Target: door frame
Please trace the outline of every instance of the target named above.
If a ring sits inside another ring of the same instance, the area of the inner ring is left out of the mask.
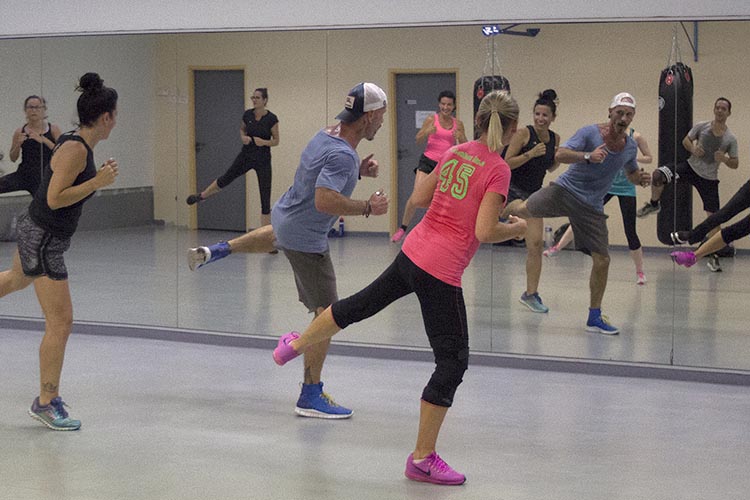
[[[195,193],[198,188],[196,184],[195,118],[195,71],[242,71],[244,109],[248,109],[247,84],[247,69],[245,65],[209,66],[198,65],[196,66],[188,66],[188,114],[189,132],[188,191],[190,194]],[[189,214],[188,229],[197,229],[197,203],[195,205],[188,207]],[[246,208],[245,221],[247,222],[248,215],[247,212],[249,208],[246,202]],[[246,187],[245,192],[246,199],[248,196]],[[180,200],[177,200],[179,206]]]
[[[390,117],[390,155],[391,167],[390,171],[391,179],[389,196],[391,201],[390,205],[397,208],[390,210],[389,225],[389,233],[393,234],[400,225],[398,214],[398,145],[397,122],[397,114],[394,106],[392,112],[389,113]],[[399,98],[396,91],[397,87],[396,81],[398,76],[404,74],[455,74],[456,88],[456,109],[460,103],[459,68],[394,68],[389,70],[389,88],[388,93],[391,103],[397,103]]]

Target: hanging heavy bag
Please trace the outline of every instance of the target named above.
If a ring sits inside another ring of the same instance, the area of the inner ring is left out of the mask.
[[[510,85],[508,79],[500,75],[489,75],[487,76],[483,76],[476,80],[474,84],[473,95],[473,110],[474,124],[481,101],[486,95],[494,90],[506,90],[510,93]],[[480,135],[475,123],[474,126],[474,139],[476,140]]]
[[[693,126],[693,77],[691,68],[681,62],[677,62],[661,71],[659,86],[659,135],[658,164],[668,166],[674,172],[676,164],[688,160],[689,154],[682,145],[682,141]],[[670,233],[675,231],[692,229],[692,188],[690,184],[677,179],[665,187],[660,199],[660,211],[657,215],[657,236],[660,242],[666,245],[673,245]]]

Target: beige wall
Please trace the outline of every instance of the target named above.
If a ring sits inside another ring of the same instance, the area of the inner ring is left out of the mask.
[[[183,201],[192,188],[189,67],[245,67],[248,88],[269,87],[269,108],[280,117],[281,144],[273,150],[274,177],[272,199],[276,199],[290,186],[301,150],[316,131],[334,120],[347,90],[358,81],[371,80],[389,90],[391,71],[454,68],[458,71],[458,117],[470,124],[473,83],[484,68],[488,41],[475,26],[466,27],[378,29],[211,34],[144,35],[0,41],[0,54],[4,67],[14,68],[0,76],[4,93],[0,105],[0,148],[7,153],[0,167],[9,172],[16,168],[6,159],[12,133],[23,121],[21,105],[26,94],[41,92],[50,99],[50,120],[67,125],[74,114],[74,81],[83,71],[96,70],[121,93],[119,124],[111,139],[97,148],[97,157],[117,156],[125,168],[115,187],[155,186],[155,218],[189,226],[190,210]],[[501,71],[507,77],[522,108],[523,123],[529,123],[535,93],[552,86],[562,99],[554,129],[567,139],[579,126],[606,119],[606,108],[614,92],[631,91],[640,103],[634,126],[645,135],[656,153],[658,75],[668,61],[674,24],[670,23],[543,25],[537,38],[502,36],[496,38]],[[750,36],[747,22],[704,22],[700,23],[699,61],[693,62],[691,50],[681,29],[678,33],[684,59],[693,69],[696,82],[694,102],[695,120],[710,119],[713,100],[721,94],[731,99],[735,107],[728,123],[740,142],[740,167],[737,171],[721,168],[721,200],[726,201],[747,178],[749,132],[747,86],[750,71],[743,58]],[[381,163],[381,179],[362,181],[353,195],[362,198],[381,186],[392,194],[395,139],[388,119],[374,141],[360,145],[360,153],[374,153]],[[347,220],[349,230],[386,232],[390,229],[390,217],[364,218],[354,217]],[[249,226],[257,225],[259,205],[255,175],[247,176]],[[611,242],[625,245],[617,204],[609,203]],[[656,247],[655,216],[638,222],[643,244]],[[638,189],[639,205],[648,198],[648,190]],[[696,223],[701,217],[701,202],[695,197]],[[745,239],[737,246],[749,248]]]
[[[311,136],[337,114],[346,91],[357,81],[370,80],[388,89],[390,70],[458,68],[458,117],[470,124],[472,84],[484,67],[488,40],[482,36],[478,27],[449,27],[441,28],[378,29],[271,33],[168,35],[178,43],[160,53],[159,82],[174,80],[177,94],[187,96],[189,66],[246,66],[248,87],[268,86],[270,95],[268,107],[280,117],[281,144],[273,150],[274,179],[272,196],[275,200],[291,183],[300,152]],[[510,79],[513,93],[521,105],[523,122],[528,124],[535,93],[552,86],[562,99],[554,128],[565,139],[582,125],[605,120],[610,97],[620,91],[632,92],[640,104],[634,125],[650,141],[653,151],[657,152],[658,104],[658,76],[667,63],[673,34],[673,23],[544,25],[536,38],[501,36],[496,39],[502,73]],[[681,29],[678,33],[684,61],[692,67],[696,83],[694,100],[695,120],[711,119],[713,100],[721,94],[732,100],[734,107],[729,123],[740,144],[740,170],[721,169],[721,200],[726,201],[747,177],[750,130],[746,85],[750,71],[743,60],[743,48],[750,46],[750,31],[746,22],[700,23],[699,62],[693,62],[691,49]],[[373,142],[360,144],[360,154],[373,152],[381,163],[381,179],[361,181],[353,196],[364,197],[380,186],[390,190],[394,139],[388,120]],[[189,164],[188,104],[177,104],[177,132],[167,124],[157,127],[157,134],[164,134],[165,145],[177,137],[180,172],[177,199],[182,201],[191,189],[185,166]],[[352,218],[346,224],[353,231],[388,231],[390,219],[384,217],[372,219]],[[609,203],[611,242],[625,245],[617,203]],[[655,216],[639,222],[639,232],[645,246],[658,245],[655,236]],[[258,203],[254,177],[249,175],[249,208],[252,222]],[[187,207],[178,205],[178,222],[185,225],[190,218]],[[638,189],[638,204],[642,204],[649,196],[646,189]],[[696,198],[696,221],[702,217],[700,201]],[[174,192],[158,190],[167,200],[174,199]]]

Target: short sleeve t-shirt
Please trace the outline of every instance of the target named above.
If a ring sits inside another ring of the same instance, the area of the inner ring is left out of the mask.
[[[511,174],[508,166],[498,153],[490,151],[486,145],[476,141],[472,141],[451,148],[443,156],[438,165],[439,179],[430,205],[423,219],[408,235],[401,249],[412,262],[427,273],[448,284],[460,287],[462,274],[479,246],[475,233],[477,213],[486,192],[498,193],[507,199]]]
[[[692,154],[688,159],[688,163],[699,176],[709,180],[717,180],[719,164],[714,160],[714,156],[717,151],[727,153],[730,157],[735,158],[738,156],[738,148],[736,138],[732,132],[727,128],[722,136],[718,137],[713,134],[710,121],[706,121],[697,123],[688,133],[688,137],[692,140],[697,140],[704,151],[704,155],[700,158]]]
[[[609,151],[604,162],[587,164],[586,162],[572,163],[567,170],[556,179],[555,183],[572,193],[576,198],[603,213],[603,199],[610,189],[614,179],[618,172],[623,169],[626,174],[639,169],[636,161],[637,151],[637,143],[630,137],[626,137],[626,144],[622,151],[617,152]],[[591,152],[604,143],[598,125],[594,124],[580,129],[561,146],[576,151]]]
[[[281,248],[310,253],[322,253],[328,250],[328,232],[339,216],[319,212],[315,207],[315,192],[318,187],[330,189],[348,197],[352,194],[358,180],[360,160],[356,152],[349,143],[339,137],[330,135],[326,130],[321,130],[311,140],[302,153],[292,186],[281,196],[272,209],[272,223],[278,244]]]
[[[251,137],[259,137],[265,140],[270,140],[272,137],[271,129],[278,123],[278,119],[276,115],[269,111],[258,120],[255,119],[255,114],[253,109],[248,109],[243,115],[242,120],[245,126],[245,134]],[[271,162],[271,148],[268,146],[256,146],[252,140],[249,144],[243,146],[243,152],[250,157],[258,161]]]

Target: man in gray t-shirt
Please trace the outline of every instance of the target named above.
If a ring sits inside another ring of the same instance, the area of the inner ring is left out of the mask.
[[[731,113],[731,101],[721,96],[714,103],[714,119],[710,121],[703,121],[695,124],[682,141],[682,145],[690,155],[687,161],[676,165],[675,170],[681,182],[690,182],[700,194],[707,216],[719,210],[718,172],[719,166],[723,163],[733,169],[738,168],[738,149],[736,137],[727,127],[726,122]],[[646,203],[636,214],[640,217],[644,217],[649,214],[659,212],[659,199],[665,185],[655,183],[652,187],[651,201]]]
[[[264,226],[232,240],[220,242],[206,247],[191,248],[188,252],[188,264],[193,270],[234,253],[263,253],[281,249],[291,264],[300,300],[316,317],[337,299],[336,279],[328,247],[328,231],[339,216],[365,216],[386,214],[388,207],[388,197],[379,191],[366,199],[352,199],[351,195],[360,177],[377,177],[378,164],[371,154],[361,160],[355,150],[362,140],[372,141],[383,123],[387,100],[385,92],[373,83],[363,82],[352,88],[345,100],[345,109],[336,116],[339,123],[319,131],[308,144],[302,153],[293,184],[274,205],[271,215],[271,225]],[[323,389],[321,373],[330,342],[322,342],[304,351],[304,369],[302,389],[294,412],[302,416],[331,419],[351,418],[352,411],[335,403]]]

